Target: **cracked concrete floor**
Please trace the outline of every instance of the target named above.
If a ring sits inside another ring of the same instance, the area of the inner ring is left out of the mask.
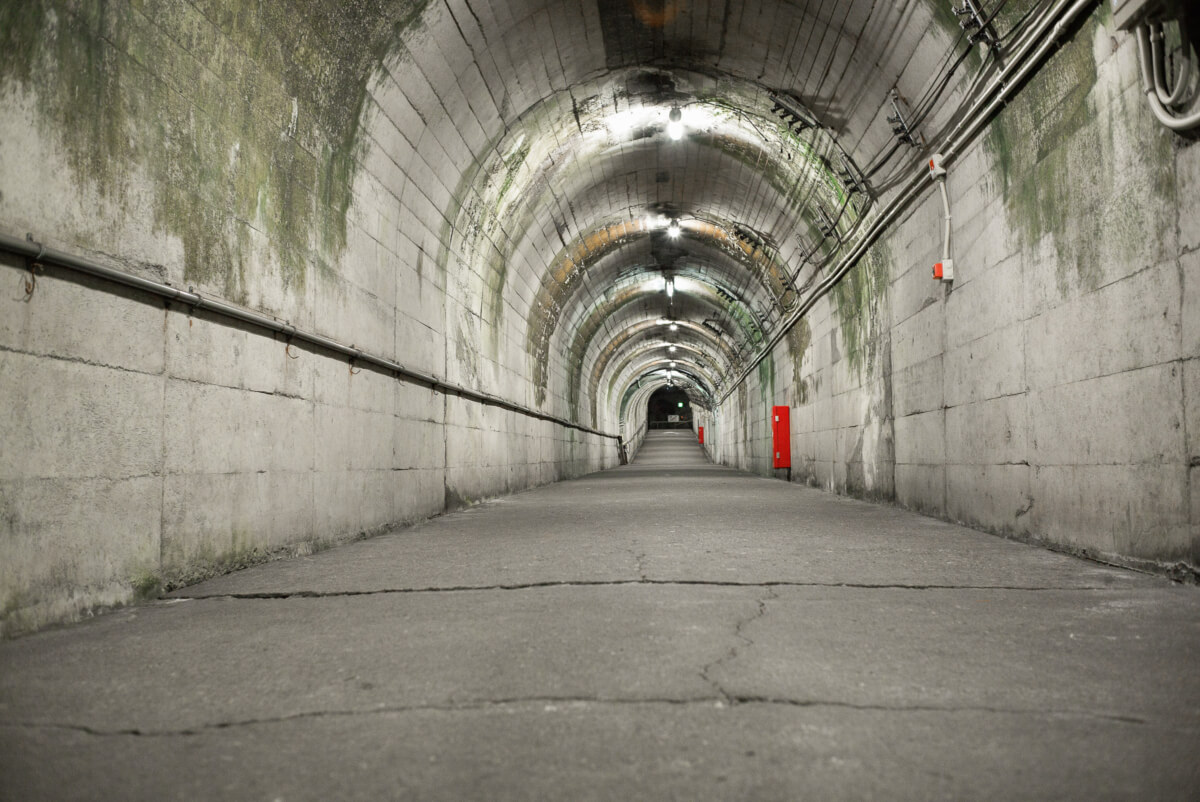
[[[506,498],[323,553],[242,571],[74,626],[0,644],[0,799],[657,799],[1200,798],[1200,589],[1067,557],[897,510],[708,465],[688,432],[651,437],[635,465]]]

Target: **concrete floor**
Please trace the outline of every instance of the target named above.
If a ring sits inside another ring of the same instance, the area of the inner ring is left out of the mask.
[[[708,465],[689,432],[653,434],[634,465],[491,502],[317,555],[246,570],[78,625],[0,644],[0,799],[655,799],[1200,798],[1200,590],[1056,554],[908,513]]]

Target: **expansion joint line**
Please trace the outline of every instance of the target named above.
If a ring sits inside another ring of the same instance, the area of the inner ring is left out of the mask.
[[[624,580],[569,580],[495,584],[382,588],[367,590],[311,590],[240,592],[218,592],[196,595],[170,595],[162,600],[170,602],[227,598],[241,600],[282,600],[304,598],[312,599],[387,595],[514,591],[555,588],[647,586],[684,587],[760,588],[770,591],[765,601],[773,600],[776,588],[815,588],[861,590],[936,591],[940,590],[1042,592],[1092,592],[1112,589],[1106,586],[1086,585],[1067,587],[1044,586],[881,583],[853,583],[793,581],[743,582],[731,580],[638,579]]]
[[[0,721],[0,728],[68,731],[96,737],[194,737],[238,728],[284,724],[306,720],[429,713],[468,713],[498,710],[507,711],[523,706],[540,708],[539,713],[554,715],[596,707],[650,707],[655,706],[732,708],[761,705],[800,708],[831,708],[873,713],[904,714],[979,714],[1034,717],[1043,719],[1074,718],[1126,725],[1145,726],[1155,723],[1143,718],[1122,714],[1070,709],[1058,710],[1039,708],[1002,708],[984,705],[961,704],[957,705],[862,703],[833,699],[802,699],[779,696],[746,694],[729,696],[723,694],[719,696],[669,696],[625,697],[548,695],[390,705],[379,705],[369,708],[302,711],[283,715],[203,723],[177,729],[150,729],[136,726],[108,729],[82,724],[36,721]],[[1189,735],[1196,733],[1192,727],[1163,723],[1172,731]]]

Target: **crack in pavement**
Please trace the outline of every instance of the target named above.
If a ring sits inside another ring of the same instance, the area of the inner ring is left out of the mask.
[[[733,634],[735,638],[741,640],[744,646],[752,646],[754,641],[746,636],[743,631],[749,624],[764,617],[766,613],[766,606],[768,601],[778,598],[773,587],[769,587],[766,595],[758,599],[756,609],[753,614],[742,618],[736,622]],[[715,668],[736,658],[739,653],[739,646],[735,643],[718,659],[703,666],[700,672],[701,678],[716,690],[723,699],[733,701],[733,696],[727,692],[720,682],[712,677],[711,673]]]
[[[365,590],[337,590],[325,591],[309,590],[238,592],[234,591],[185,595],[174,594],[162,597],[159,601],[176,601],[227,598],[246,600],[271,600],[297,598],[322,598],[406,594],[506,591],[562,587],[609,587],[642,585],[651,586],[695,586],[749,588],[777,588],[781,587],[886,590],[890,589],[922,591],[931,590],[1060,592],[1120,590],[1120,587],[1091,585],[1068,587],[1004,585],[978,585],[828,582],[780,581],[757,582],[728,580],[669,580],[640,578],[627,580],[562,580],[482,585],[466,585],[384,588]]]
[[[191,737],[229,729],[286,723],[311,719],[431,712],[474,712],[528,705],[544,705],[543,713],[561,712],[556,705],[585,706],[707,706],[720,709],[748,706],[783,706],[797,708],[829,708],[888,713],[976,713],[1043,718],[1079,718],[1142,726],[1155,723],[1143,718],[1091,711],[1006,708],[982,705],[897,705],[854,703],[838,700],[804,699],[749,694],[729,695],[722,693],[716,696],[627,698],[579,696],[530,696],[452,703],[402,705],[355,709],[307,711],[273,717],[254,718],[205,724],[173,730],[155,730],[136,727],[110,730],[79,724],[48,722],[0,722],[0,728],[51,730],[65,730],[98,737]],[[1194,732],[1195,728],[1163,723],[1171,729],[1180,732]]]
[[[798,707],[832,707],[865,711],[896,712],[942,712],[947,713],[974,712],[1004,715],[1028,715],[1050,717],[1071,717],[1093,719],[1128,724],[1147,725],[1153,722],[1140,717],[1103,713],[1093,711],[1005,708],[982,705],[892,705],[866,704],[826,700],[801,700],[761,695],[739,695],[730,698],[735,705],[756,704],[784,705]],[[1183,730],[1192,731],[1185,726]]]
[[[637,583],[645,583],[649,581],[646,572],[646,567],[645,563],[647,555],[644,551],[638,551],[636,548],[637,545],[636,540],[626,549],[634,561],[635,565],[635,570],[638,577]],[[597,583],[600,584],[609,584],[607,583]]]

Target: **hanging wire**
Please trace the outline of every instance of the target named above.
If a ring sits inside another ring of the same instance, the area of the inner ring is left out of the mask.
[[[943,60],[941,71],[934,76],[915,106],[912,124],[914,128],[929,119],[953,78],[972,51],[974,43],[958,55],[951,64],[950,59],[964,39],[965,31],[959,35]],[[1003,33],[997,37],[997,42],[1004,43],[1027,32],[1034,16],[1045,12],[1050,4],[1044,1],[1031,6]],[[900,143],[895,142],[883,148],[871,161],[863,173],[872,178],[877,176],[892,163],[894,158],[901,149]],[[876,192],[885,192],[903,180],[909,166],[906,162],[895,166],[893,172],[878,180],[874,185]],[[963,93],[964,97],[972,97],[985,78],[996,69],[996,59],[988,59],[974,75]],[[929,133],[932,139],[938,138],[942,132],[953,126],[962,115],[968,104],[964,103],[952,113],[938,130]],[[984,26],[991,24],[1008,5],[1010,0],[1000,0],[984,19]]]

